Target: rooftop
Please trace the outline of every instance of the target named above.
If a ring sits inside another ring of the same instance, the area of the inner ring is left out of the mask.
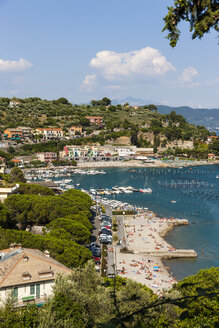
[[[21,285],[25,283],[27,279],[26,276],[29,276],[28,280],[32,283],[48,280],[54,279],[57,274],[61,273],[70,274],[71,270],[65,266],[49,256],[49,251],[42,252],[37,249],[22,248],[22,245],[11,244],[9,249],[0,250],[0,288]]]

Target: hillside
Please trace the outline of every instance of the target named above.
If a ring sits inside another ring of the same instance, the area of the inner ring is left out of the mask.
[[[188,122],[192,124],[199,125],[203,125],[207,128],[212,128],[210,129],[215,130],[215,128],[219,128],[219,109],[195,108],[188,107],[186,106],[176,107],[172,107],[161,105],[157,106],[159,113],[164,114],[168,114],[172,111],[174,110],[177,114],[183,115]]]
[[[4,132],[6,128],[15,128],[23,126],[27,126],[33,129],[33,135],[32,140],[15,140],[19,145],[19,149],[16,150],[16,154],[25,155],[31,154],[42,151],[61,151],[65,145],[85,145],[89,144],[102,145],[110,144],[125,145],[134,145],[138,147],[153,147],[155,152],[163,153],[172,149],[184,149],[193,150],[195,141],[197,153],[200,150],[207,154],[207,144],[203,147],[210,133],[201,123],[197,126],[187,122],[185,118],[173,111],[169,114],[162,114],[158,112],[156,105],[134,106],[128,104],[113,106],[109,98],[104,98],[100,100],[93,100],[87,105],[80,105],[72,104],[65,98],[60,98],[56,100],[43,100],[34,96],[34,98],[18,99],[0,98],[0,131],[4,141]],[[42,143],[39,135],[34,130],[38,128],[59,128],[62,132],[62,137],[59,138],[47,139]],[[72,138],[69,133],[69,129],[72,125],[80,126],[83,133],[76,138]],[[94,123],[89,120],[93,117],[99,117],[102,123]],[[10,105],[12,101],[17,102],[15,106]]]

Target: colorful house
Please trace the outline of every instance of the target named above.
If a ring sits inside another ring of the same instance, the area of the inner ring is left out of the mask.
[[[100,125],[103,123],[103,118],[98,116],[86,116],[86,120],[87,119],[89,120],[91,124]]]
[[[53,152],[44,152],[40,153],[37,153],[36,155],[38,160],[40,160],[42,162],[51,162],[57,160],[57,153]]]
[[[81,135],[82,133],[82,126],[80,125],[73,125],[67,130],[69,131],[69,135],[70,137],[74,137],[76,135]]]
[[[3,139],[6,140],[10,139],[13,140],[19,140],[23,139],[23,131],[18,128],[17,129],[13,128],[9,128],[4,131]]]

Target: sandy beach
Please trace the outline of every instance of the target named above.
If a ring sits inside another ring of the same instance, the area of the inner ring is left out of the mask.
[[[78,162],[77,165],[78,168],[96,168],[117,167],[169,167],[190,166],[203,165],[212,164],[216,164],[216,162],[208,162],[207,160],[197,161],[196,160],[192,161],[174,161],[166,162],[158,160],[154,160],[153,162],[143,162],[140,160],[131,160],[127,161],[107,161],[100,162],[102,161],[93,162],[95,161],[89,162]]]
[[[155,293],[160,294],[165,290],[171,289],[172,285],[178,281],[168,272],[161,259],[165,257],[195,257],[198,255],[192,250],[178,250],[173,247],[164,240],[162,237],[176,225],[181,224],[188,224],[187,220],[159,218],[152,212],[148,211],[143,214],[127,217],[124,216],[123,222],[125,235],[125,239],[123,242],[127,252],[122,252],[122,248],[116,247],[116,257],[117,271],[120,276],[130,278],[151,288]]]

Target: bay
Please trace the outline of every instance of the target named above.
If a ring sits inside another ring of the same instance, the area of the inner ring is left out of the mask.
[[[104,195],[103,197],[114,198],[137,206],[146,207],[163,217],[173,217],[189,220],[189,225],[177,227],[166,236],[167,241],[177,248],[194,249],[199,256],[195,259],[181,259],[166,261],[165,262],[170,268],[174,276],[179,280],[189,275],[196,274],[199,270],[215,266],[219,266],[219,181],[216,177],[219,173],[219,165],[208,165],[179,168],[105,168],[106,175],[74,175],[72,183],[75,184],[80,183],[80,188],[88,190],[91,188],[110,188],[114,186],[132,186],[135,188],[152,188],[152,194],[145,194],[138,192],[130,194],[121,194],[108,196]],[[171,202],[174,199],[175,203]]]

